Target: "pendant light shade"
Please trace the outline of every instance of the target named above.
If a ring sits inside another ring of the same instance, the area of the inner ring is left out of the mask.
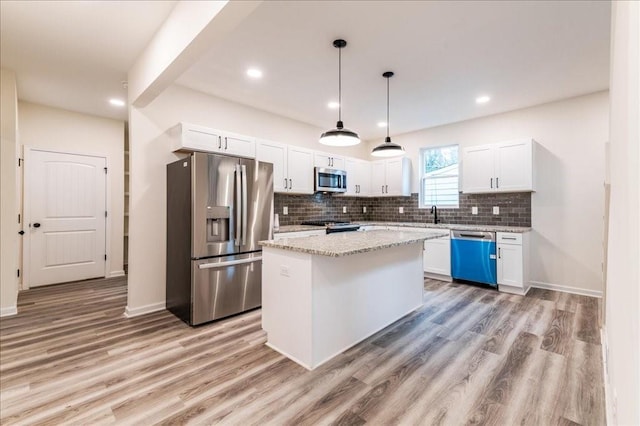
[[[351,146],[359,144],[360,140],[358,136],[355,132],[345,128],[341,119],[341,109],[342,105],[341,98],[341,49],[347,45],[346,40],[338,39],[333,42],[333,46],[339,49],[339,95],[338,104],[339,114],[338,121],[335,128],[327,131],[322,134],[319,141],[322,144],[330,146]]]
[[[389,80],[395,73],[388,71],[381,75],[387,79],[387,135],[384,142],[373,149],[371,155],[378,157],[390,157],[401,156],[405,154],[403,147],[399,145],[392,142],[389,133],[390,122],[389,121]]]

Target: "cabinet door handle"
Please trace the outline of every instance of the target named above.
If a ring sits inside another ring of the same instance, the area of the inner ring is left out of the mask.
[[[225,139],[225,145],[224,149],[227,150],[228,145],[228,141],[226,136]]]
[[[284,178],[284,188],[287,189],[288,189],[287,182],[287,178]]]
[[[491,178],[490,181],[490,187],[493,188],[493,178]]]
[[[388,185],[385,185],[385,191],[388,195]]]
[[[501,249],[499,246],[498,251],[498,258],[501,258]]]
[[[292,189],[292,179],[289,179],[289,189]]]
[[[222,145],[221,136],[217,137],[219,138],[219,142],[218,149],[221,149]]]
[[[384,185],[383,184],[381,188],[383,189],[381,190],[384,195]]]
[[[496,177],[496,188],[499,188],[499,177]]]

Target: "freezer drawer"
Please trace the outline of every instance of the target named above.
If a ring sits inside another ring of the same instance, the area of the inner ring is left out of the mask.
[[[192,261],[192,319],[191,324],[195,325],[236,314],[248,310],[259,307],[261,303],[261,266],[262,252],[256,252],[249,254],[228,256],[211,259]]]

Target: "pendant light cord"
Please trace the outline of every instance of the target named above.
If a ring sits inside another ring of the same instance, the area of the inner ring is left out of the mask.
[[[341,121],[341,52],[342,48],[340,46],[339,51],[339,102],[338,100],[339,108],[339,121]]]
[[[389,136],[389,130],[390,126],[389,117],[389,77],[387,77],[387,139]]]

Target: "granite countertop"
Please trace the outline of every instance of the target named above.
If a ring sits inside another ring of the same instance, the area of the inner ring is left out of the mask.
[[[438,224],[419,222],[387,222],[364,221],[360,222],[353,222],[364,226],[368,225],[373,226],[387,226],[410,227],[416,227],[430,229],[436,229],[476,231],[499,232],[523,233],[531,231],[532,227],[519,227],[495,225],[474,225],[452,224]],[[290,225],[286,226],[281,226],[279,230],[273,233],[296,232],[314,230],[323,230],[323,227],[307,225]]]
[[[336,257],[368,252],[396,246],[412,244],[426,240],[440,238],[447,235],[441,231],[410,232],[378,230],[380,231],[356,232],[345,232],[297,238],[285,238],[278,240],[268,240],[258,242],[264,247],[269,247],[317,255]]]
[[[444,224],[442,223],[438,224],[419,222],[387,222],[363,221],[357,223],[361,225],[386,226],[411,227],[421,227],[433,229],[445,229],[458,230],[475,231],[498,232],[502,232],[523,233],[531,231],[532,227],[520,227],[497,225],[476,225],[454,224]]]

